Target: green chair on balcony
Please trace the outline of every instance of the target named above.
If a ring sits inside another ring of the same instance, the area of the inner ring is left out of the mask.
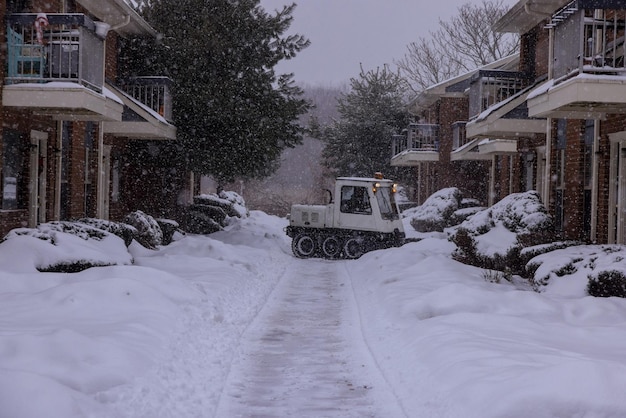
[[[25,43],[23,35],[8,27],[7,32],[8,58],[8,72],[9,82],[13,81],[10,79],[33,78],[42,79],[44,74],[45,60],[43,46],[37,43]]]

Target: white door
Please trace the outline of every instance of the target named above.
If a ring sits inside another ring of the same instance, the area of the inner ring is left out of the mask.
[[[609,202],[609,230],[608,243],[615,243],[624,244],[626,241],[626,132],[619,132],[619,133],[608,135],[611,141],[610,154],[610,177]]]
[[[30,155],[29,192],[29,227],[34,228],[38,223],[46,222],[46,196],[47,182],[46,178],[47,168],[47,144],[48,134],[44,132],[32,130],[30,134],[30,146],[31,150]]]

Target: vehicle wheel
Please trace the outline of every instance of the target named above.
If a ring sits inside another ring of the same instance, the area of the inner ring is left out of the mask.
[[[351,259],[355,259],[361,257],[364,253],[364,245],[363,247],[362,239],[358,238],[349,238],[344,245],[344,253],[347,258]]]
[[[339,255],[341,248],[341,243],[338,237],[332,235],[325,238],[322,243],[322,252],[326,258],[335,258]]]
[[[302,258],[307,258],[311,257],[315,254],[317,245],[315,239],[309,235],[305,234],[298,234],[293,238],[292,243],[292,250],[295,256]]]

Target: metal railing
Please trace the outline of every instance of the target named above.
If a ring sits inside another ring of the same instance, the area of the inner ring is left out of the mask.
[[[428,124],[412,123],[402,134],[394,135],[392,137],[392,157],[406,151],[431,151],[438,152],[439,148],[439,125],[435,124]]]
[[[624,58],[626,54],[625,32],[626,20],[626,9],[609,9],[583,8],[587,3],[591,8],[595,3],[583,1],[576,1],[569,4],[552,16],[550,23],[546,27],[554,29],[554,46],[555,56],[553,71],[553,77],[558,80],[568,78],[581,73],[602,74],[626,74],[626,64]]]
[[[471,79],[469,93],[469,111],[470,119],[477,116],[482,112],[495,104],[499,103],[515,95],[530,84],[530,80],[527,74],[516,71],[494,70],[479,70]]]
[[[142,76],[126,80],[122,82],[122,89],[129,95],[150,108],[168,121],[172,121],[172,100],[171,87],[172,81],[168,77],[158,76]]]
[[[50,82],[55,81],[75,82],[102,93],[104,82],[104,40],[95,33],[95,23],[85,14],[45,14],[47,24],[37,23],[38,14],[28,14],[12,14],[7,17],[7,71],[6,84]]]

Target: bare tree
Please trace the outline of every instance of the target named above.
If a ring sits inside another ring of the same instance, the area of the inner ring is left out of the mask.
[[[495,32],[491,27],[508,9],[501,0],[484,0],[479,4],[466,3],[458,8],[458,14],[452,17],[450,21],[439,20],[439,29],[430,33],[430,38],[422,37],[407,46],[407,54],[400,60],[395,63],[406,78],[414,91],[419,92],[428,87],[470,70],[487,64],[516,52],[519,47],[519,38],[515,35]]]

